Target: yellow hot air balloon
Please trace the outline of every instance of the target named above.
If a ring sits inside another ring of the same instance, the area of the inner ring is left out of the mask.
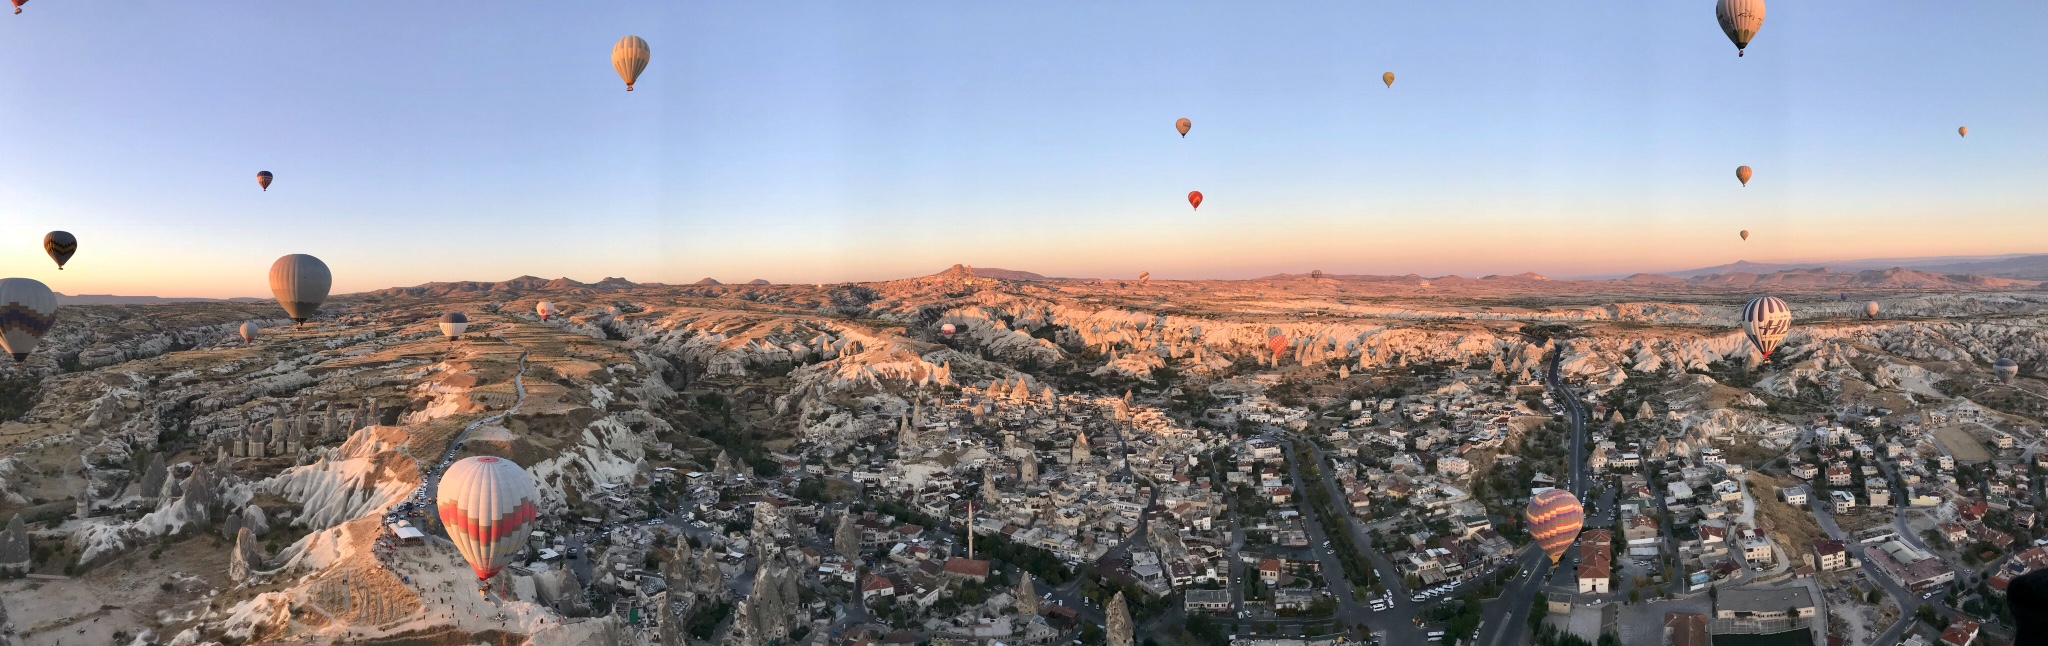
[[[1736,175],[1744,187],[1753,175],[1751,167],[1745,165],[1739,166],[1736,170]]]
[[[1191,129],[1191,120],[1184,117],[1177,119],[1175,125],[1176,129],[1183,138],[1186,136]]]
[[[633,91],[635,83],[648,64],[651,56],[651,51],[646,41],[637,36],[629,35],[619,40],[612,51],[612,62],[616,71],[625,83],[628,91]]]
[[[1963,126],[1958,128],[1958,132],[1960,137],[1967,137],[1969,130],[1968,126]]]
[[[1390,88],[1396,78],[1394,72],[1388,71],[1382,74],[1382,79],[1386,86],[1386,87]]]

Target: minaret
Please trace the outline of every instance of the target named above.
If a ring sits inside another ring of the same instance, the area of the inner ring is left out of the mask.
[[[975,533],[974,529],[975,513],[974,503],[970,501],[968,504],[968,521],[967,525],[968,551],[968,560],[974,560],[974,537]]]

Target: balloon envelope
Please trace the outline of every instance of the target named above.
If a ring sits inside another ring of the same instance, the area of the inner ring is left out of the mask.
[[[465,314],[458,312],[450,312],[441,316],[438,323],[443,335],[452,340],[458,338],[466,329],[468,325],[468,320]]]
[[[536,312],[544,322],[548,320],[555,314],[555,306],[549,301],[541,301],[536,306]]]
[[[35,350],[41,339],[52,327],[57,303],[55,295],[46,285],[33,279],[23,278],[0,279],[0,348],[11,354],[17,363],[23,362],[29,354]]]
[[[1752,343],[1767,359],[1790,330],[1792,317],[1786,302],[1775,297],[1761,296],[1749,301],[1743,309],[1741,317],[1742,328]]]
[[[1269,349],[1276,361],[1280,359],[1285,350],[1289,347],[1290,343],[1286,336],[1282,334],[1274,334],[1269,336],[1268,343]]]
[[[1575,540],[1583,524],[1583,506],[1575,496],[1564,490],[1552,488],[1539,492],[1532,497],[1524,515],[1528,531],[1555,565]]]
[[[2001,382],[2010,383],[2016,378],[2019,368],[2018,363],[2010,358],[2000,358],[1994,364],[1994,370]]]
[[[71,257],[75,254],[77,247],[77,241],[73,235],[64,231],[50,231],[43,240],[43,245],[47,253],[56,263],[61,270]]]
[[[946,323],[939,328],[942,335],[949,337],[955,334],[956,330],[956,326],[951,323]]]
[[[1141,272],[1138,277],[1140,285],[1144,285],[1148,283],[1150,276],[1149,272]]]
[[[260,171],[257,175],[257,180],[261,188],[266,191],[268,186],[272,183],[273,177],[272,173],[266,170],[267,171]]]
[[[1960,137],[1966,137],[1970,129],[1966,126],[1958,127],[1958,132]]]
[[[1718,0],[1716,7],[1716,17],[1720,26],[1729,39],[1738,47],[1738,56],[1742,55],[1743,51],[1760,29],[1765,17],[1765,4],[1763,0]]]
[[[240,326],[239,331],[240,335],[245,343],[250,343],[257,337],[260,329],[256,323],[252,322],[246,322]]]
[[[1182,137],[1185,137],[1191,129],[1191,123],[1190,119],[1184,117],[1178,119],[1175,125],[1176,129]]]
[[[270,269],[269,282],[274,295],[289,317],[299,324],[315,315],[331,289],[332,277],[328,267],[317,258],[304,254],[291,254],[279,258]]]
[[[1752,170],[1749,166],[1744,165],[1737,168],[1736,175],[1744,187],[1746,184],[1749,181],[1753,175]]]
[[[628,91],[633,91],[635,83],[649,62],[651,55],[651,51],[646,41],[637,36],[629,35],[622,38],[616,43],[612,52],[612,62],[616,71],[625,83]]]
[[[1389,89],[1395,80],[1395,73],[1388,71],[1382,74],[1382,80]]]
[[[1191,191],[1188,196],[1188,201],[1197,211],[1203,200],[1203,196],[1201,192],[1197,191]]]
[[[1874,301],[1871,301],[1866,304],[1865,309],[1866,315],[1871,318],[1875,318],[1880,311],[1880,307],[1878,303]]]
[[[1746,240],[1749,236],[1749,232],[1746,230],[1741,230],[1739,233],[1741,239]]]
[[[450,466],[440,480],[437,496],[438,514],[449,536],[480,580],[488,579],[502,569],[524,545],[538,515],[540,498],[532,478],[524,469],[506,459],[488,456],[476,456],[463,459]]]

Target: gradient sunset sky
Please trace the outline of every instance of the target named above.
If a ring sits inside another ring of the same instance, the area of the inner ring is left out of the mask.
[[[36,278],[65,293],[267,297],[266,268],[282,253],[313,253],[334,268],[337,293],[435,281],[547,277],[802,282],[886,279],[929,273],[955,263],[1092,277],[1237,278],[1284,272],[1583,275],[1761,261],[2048,252],[2048,38],[2048,2],[1777,1],[1744,59],[1715,26],[1712,1],[1157,3],[840,2],[373,2],[33,3],[0,20],[0,273]],[[646,38],[654,58],[630,94],[608,64],[611,44],[626,33]],[[82,250],[60,273],[38,247],[51,228],[76,233]],[[1733,178],[1742,163],[1757,169],[1747,189]],[[278,176],[269,193],[256,188],[258,169]],[[1183,115],[1195,123],[1184,140],[1171,127]],[[1184,202],[1190,189],[1207,195],[1199,212]]]

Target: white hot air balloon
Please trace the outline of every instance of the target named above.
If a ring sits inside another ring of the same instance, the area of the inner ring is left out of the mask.
[[[460,312],[450,312],[441,316],[438,322],[441,333],[451,341],[455,340],[466,331],[469,323],[466,315]]]
[[[940,331],[943,336],[950,337],[956,333],[956,326],[951,323],[946,323],[941,326]]]
[[[555,306],[549,301],[540,301],[536,306],[536,312],[543,322],[548,321],[556,312]]]
[[[17,363],[24,362],[29,354],[35,350],[43,336],[48,333],[54,323],[54,314],[58,306],[55,295],[44,283],[28,278],[0,278],[0,348],[11,354]]]
[[[540,510],[540,497],[532,477],[522,468],[506,459],[488,456],[476,456],[463,459],[450,466],[439,482],[436,503],[439,517],[451,540],[473,569],[481,587],[513,559],[525,545]]]
[[[1865,304],[1865,312],[1868,318],[1876,318],[1880,310],[1879,304],[1875,301],[1871,301]]]
[[[270,269],[269,280],[274,296],[293,321],[300,324],[314,316],[328,295],[332,285],[332,275],[325,263],[314,257],[304,254],[291,254],[279,258]]]
[[[1720,26],[1729,39],[1738,47],[1738,57],[1742,56],[1746,47],[1760,29],[1765,17],[1765,0],[1718,0],[1716,7],[1716,17]]]
[[[1782,300],[1772,296],[1760,296],[1749,301],[1742,310],[1741,321],[1742,329],[1763,358],[1767,359],[1790,330],[1792,318],[1788,305]]]
[[[240,326],[239,331],[241,337],[245,343],[252,343],[259,334],[259,327],[254,321],[246,322]]]

